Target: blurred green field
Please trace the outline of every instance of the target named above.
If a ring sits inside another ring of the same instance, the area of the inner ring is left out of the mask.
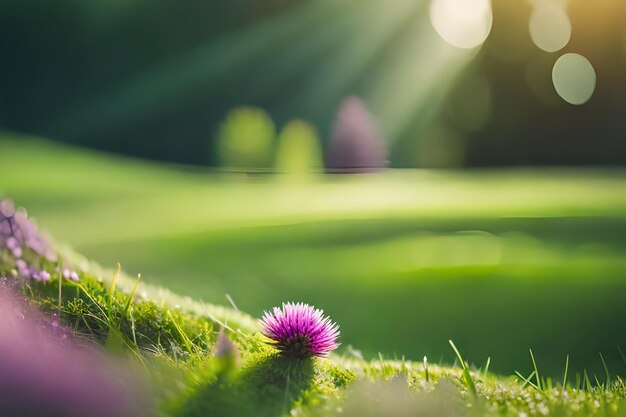
[[[569,352],[573,369],[601,369],[598,351],[603,353],[612,370],[625,371],[617,347],[626,348],[626,170],[570,170],[392,171],[378,175],[320,177],[302,184],[280,176],[237,176],[183,167],[156,165],[54,145],[47,142],[5,135],[0,137],[0,193],[12,197],[58,240],[107,266],[119,261],[129,273],[142,272],[144,279],[201,300],[224,304],[229,293],[239,308],[254,315],[282,301],[307,301],[325,309],[341,325],[344,345],[352,344],[370,358],[381,352],[388,357],[453,361],[447,340],[453,338],[467,357],[479,364],[491,356],[494,371],[529,370],[528,348],[532,348],[545,374],[560,374]]]

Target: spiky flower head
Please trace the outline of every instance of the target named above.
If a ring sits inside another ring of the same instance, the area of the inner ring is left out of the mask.
[[[340,333],[338,325],[328,317],[324,315],[323,311],[304,303],[283,303],[281,308],[275,306],[271,312],[266,311],[260,321],[262,328],[262,333],[271,340],[270,344],[280,350],[283,355],[298,358],[304,358],[312,356],[322,357],[327,356],[330,352],[338,347],[337,339]]]

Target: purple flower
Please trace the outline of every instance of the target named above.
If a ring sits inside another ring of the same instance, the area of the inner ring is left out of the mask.
[[[64,268],[62,274],[63,278],[76,282],[79,282],[80,280],[78,274],[74,271],[67,268]]]
[[[0,199],[0,219],[12,217],[15,213],[15,207],[12,200],[8,199]]]
[[[30,249],[38,255],[47,257],[52,256],[53,258],[57,255],[51,255],[52,251],[47,241],[38,231],[35,225],[28,217],[27,213],[24,211],[17,211],[13,218],[13,227],[15,236],[23,242]]]
[[[50,280],[51,276],[47,271],[42,270],[35,272],[34,278],[37,280],[46,281]]]
[[[73,337],[69,329],[54,320],[50,321],[14,293],[0,278],[0,362],[0,416],[7,416],[126,417],[151,415],[151,407],[145,395],[146,391],[142,376],[133,372],[128,363],[114,360],[105,356],[97,349]]]
[[[21,257],[23,253],[22,251],[22,247],[17,238],[11,236],[6,239],[6,244],[7,248],[11,251],[12,255],[16,258],[20,258]]]
[[[4,246],[8,248],[16,258],[22,257],[22,246],[24,246],[32,251],[36,254],[54,260],[56,256],[53,251],[48,242],[39,232],[34,224],[28,217],[27,213],[22,210],[15,211],[14,203],[9,199],[0,199],[0,246]]]
[[[283,355],[298,358],[313,356],[324,357],[340,345],[336,342],[339,335],[339,327],[329,317],[325,317],[323,311],[304,303],[283,303],[282,308],[274,307],[272,312],[266,311],[260,321],[262,328],[262,333],[271,340],[270,344],[280,350]]]
[[[29,267],[27,263],[22,259],[16,259],[16,266],[18,273],[22,278],[30,280],[43,281],[50,281],[51,275],[47,271]]]
[[[21,277],[29,280],[48,281],[51,277],[50,273],[45,270],[56,267],[50,264],[58,261],[57,255],[45,236],[42,235],[23,209],[16,210],[13,201],[7,198],[0,198],[0,257],[4,253],[10,256],[4,258],[7,264],[14,263],[15,268]],[[80,281],[77,273],[68,269],[63,271],[62,277],[74,281]],[[3,272],[8,274],[8,271],[0,271]]]

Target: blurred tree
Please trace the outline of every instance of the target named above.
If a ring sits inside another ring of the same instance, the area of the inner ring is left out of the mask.
[[[295,120],[288,123],[282,130],[279,137],[275,165],[277,171],[296,175],[300,177],[305,177],[319,171],[323,166],[322,156],[319,138],[314,127],[305,121]]]
[[[336,121],[332,132],[327,166],[331,171],[344,172],[363,172],[380,170],[387,165],[387,155],[386,144],[377,125],[361,100],[357,97],[349,97],[342,104],[337,115]]]
[[[250,169],[269,168],[272,164],[273,147],[276,135],[274,124],[266,112],[258,108],[242,107],[231,111],[222,125],[219,132],[219,136],[217,141],[219,161],[222,166],[237,169]]]

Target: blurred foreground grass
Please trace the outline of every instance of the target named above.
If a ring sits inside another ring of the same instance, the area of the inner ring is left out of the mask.
[[[427,354],[431,361],[452,360],[446,340],[453,339],[464,347],[464,355],[480,364],[490,355],[494,371],[529,370],[528,348],[532,348],[544,373],[558,374],[563,369],[566,353],[571,354],[571,369],[601,370],[600,350],[615,373],[625,371],[617,347],[626,352],[626,255],[626,170],[492,170],[463,172],[393,171],[379,175],[322,177],[306,183],[295,183],[282,176],[233,176],[184,167],[162,166],[90,153],[30,139],[0,136],[0,191],[25,207],[54,237],[106,265],[118,261],[131,273],[141,272],[147,281],[208,302],[225,303],[229,293],[241,309],[258,316],[263,309],[287,300],[306,301],[326,309],[342,327],[343,344],[353,344],[370,357],[379,352],[418,359]]]

